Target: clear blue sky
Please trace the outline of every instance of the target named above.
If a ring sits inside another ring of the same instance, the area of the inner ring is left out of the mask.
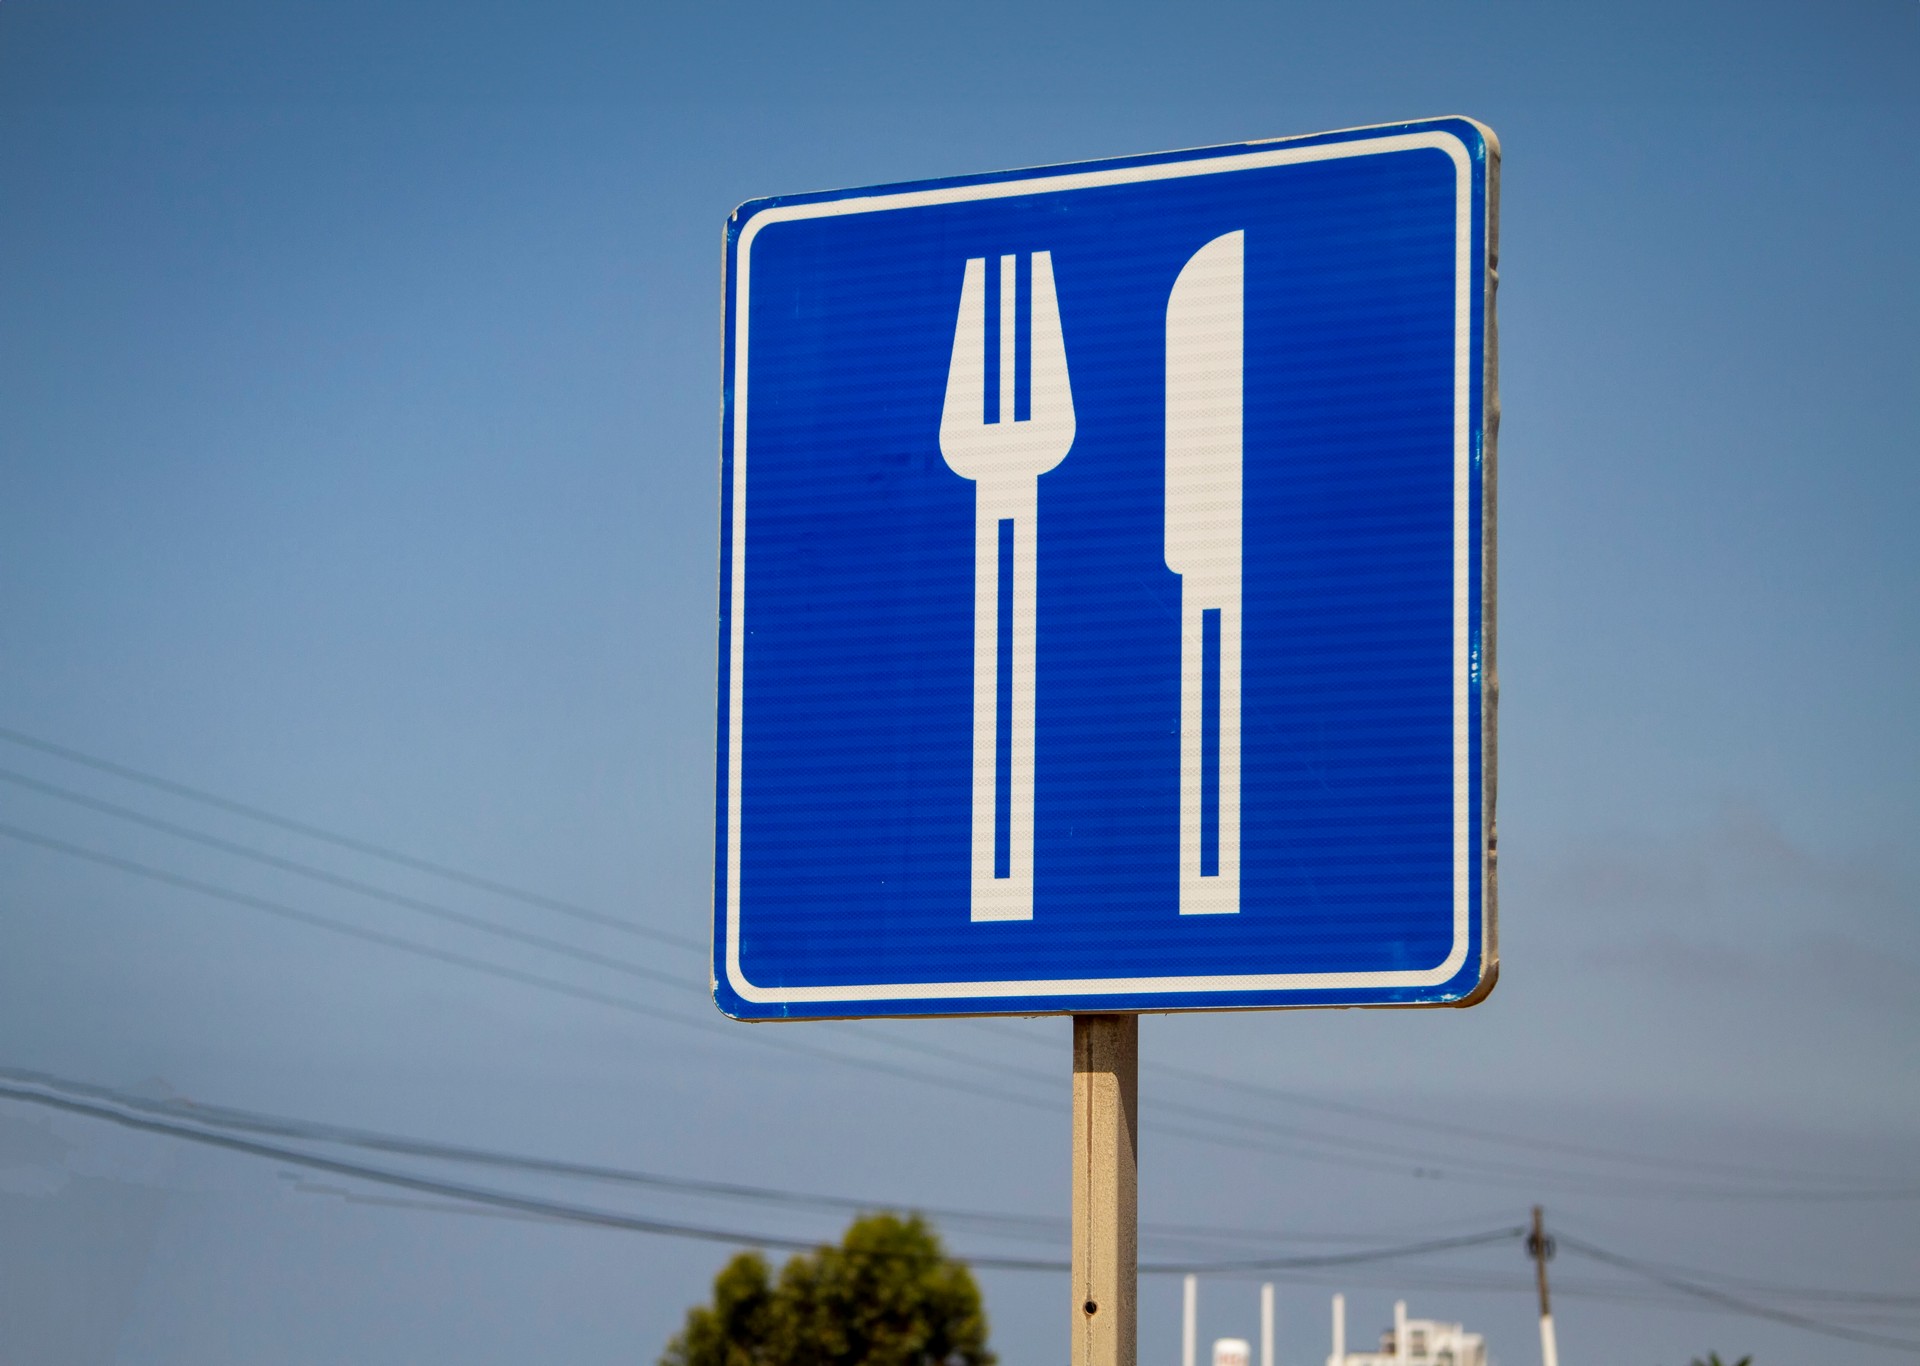
[[[1147,1221],[1258,1229],[1265,1242],[1151,1243],[1158,1260],[1380,1244],[1516,1223],[1537,1200],[1567,1234],[1630,1256],[1743,1278],[1738,1294],[1829,1322],[1920,1341],[1920,1308],[1787,1297],[1777,1289],[1913,1293],[1920,1200],[1775,1199],[1841,1178],[1920,1188],[1920,537],[1919,8],[1908,1],[1822,5],[960,5],[0,6],[0,727],[688,939],[704,939],[709,895],[721,224],[744,198],[1463,113],[1503,141],[1500,533],[1502,982],[1478,1010],[1147,1019],[1142,1204]],[[294,834],[0,738],[0,825],[685,1017],[678,1025],[361,941],[0,836],[0,1067],[436,1139],[883,1201],[1052,1215],[1066,1210],[1064,1022],[794,1026],[778,1036],[920,1077],[783,1053],[704,1004],[704,958]],[[725,1248],[438,1208],[395,1192],[0,1102],[0,1356],[53,1363],[652,1361]],[[1563,1359],[1682,1366],[1695,1353],[1890,1363],[1910,1355],[1715,1312],[1566,1251],[1556,1263]],[[1393,1298],[1486,1332],[1503,1366],[1537,1361],[1525,1261],[1509,1246],[1280,1281],[1282,1362],[1325,1355],[1325,1295],[1347,1288],[1356,1342],[1388,1322]],[[458,927],[60,798],[44,784],[666,974],[678,987]],[[839,1219],[512,1174],[431,1170],[663,1218],[825,1238]],[[1064,1279],[988,1272],[996,1345],[1009,1366],[1061,1358]],[[1204,1284],[1202,1338],[1253,1330],[1253,1281]],[[1144,1285],[1143,1361],[1177,1359],[1177,1282]],[[952,1223],[961,1251],[1024,1250]],[[1564,1151],[1558,1143],[1648,1156],[1641,1166]]]

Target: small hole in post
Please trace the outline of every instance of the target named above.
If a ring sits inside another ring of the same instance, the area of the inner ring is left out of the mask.
[[[1089,1300],[1084,1303],[1083,1308],[1084,1312],[1090,1316],[1096,1314],[1098,1309],[1097,1303],[1093,1300]]]

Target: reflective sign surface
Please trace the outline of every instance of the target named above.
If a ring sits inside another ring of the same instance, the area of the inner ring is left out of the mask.
[[[745,1018],[1460,1002],[1491,980],[1489,243],[1498,151],[1479,125],[1452,119],[1303,139],[745,204],[728,223],[714,978],[718,1004]]]

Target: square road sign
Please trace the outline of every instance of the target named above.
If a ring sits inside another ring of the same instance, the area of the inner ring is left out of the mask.
[[[1472,1002],[1493,983],[1493,278],[1499,150],[1489,130],[1462,118],[748,203],[727,221],[713,985],[721,1009],[751,1019]]]

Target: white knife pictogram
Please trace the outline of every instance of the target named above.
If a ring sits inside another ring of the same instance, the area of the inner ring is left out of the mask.
[[[1244,366],[1244,233],[1236,230],[1209,241],[1186,262],[1171,289],[1166,316],[1166,420],[1164,557],[1168,568],[1181,576],[1180,857],[1180,914],[1238,913],[1240,906],[1240,724],[1242,553],[1242,429]]]

